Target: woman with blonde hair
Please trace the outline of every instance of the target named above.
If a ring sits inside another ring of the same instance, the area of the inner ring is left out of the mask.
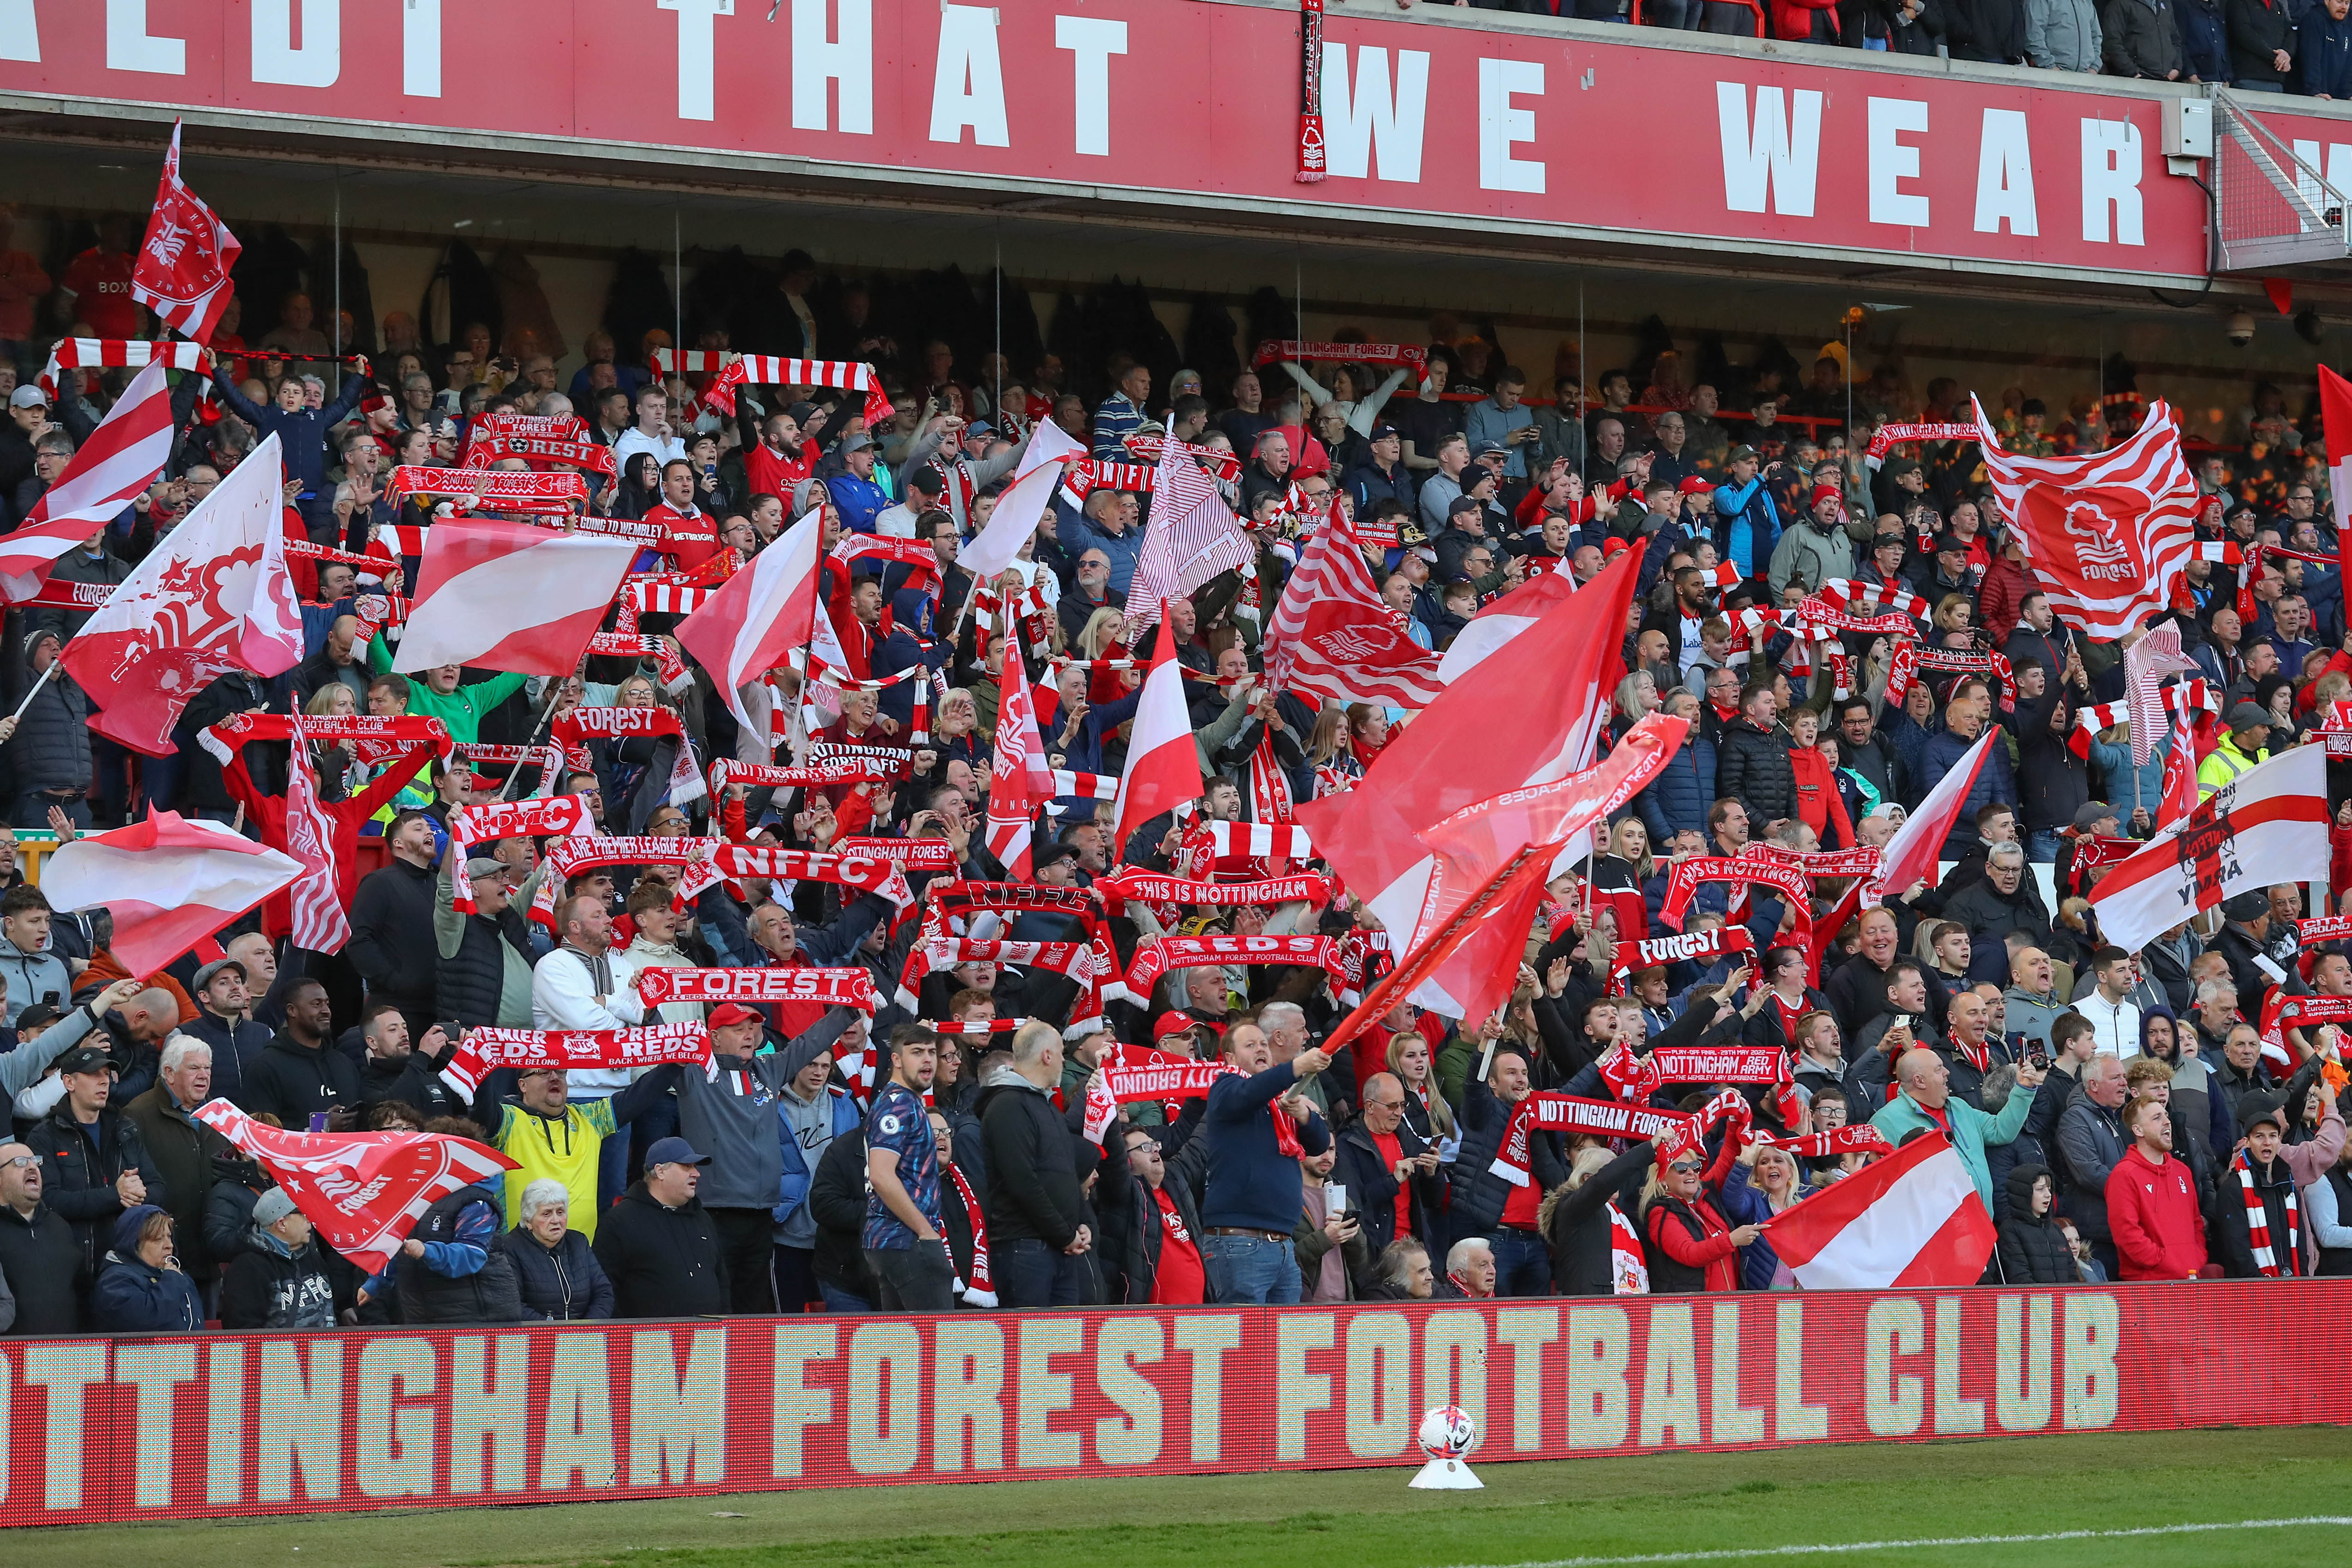
[[[1423,1141],[1431,1142],[1459,1137],[1455,1118],[1436,1080],[1427,1038],[1415,1030],[1402,1030],[1391,1035],[1384,1058],[1388,1070],[1398,1078],[1405,1091],[1404,1119]]]
[[[1648,913],[1643,889],[1657,872],[1650,846],[1647,826],[1638,816],[1627,816],[1611,827],[1605,851],[1597,858],[1593,870],[1593,890],[1597,907],[1615,912],[1620,940],[1640,941],[1646,938]]]
[[[1939,635],[1970,631],[1973,623],[1974,603],[1966,595],[1959,593],[1948,594],[1936,605],[1933,615],[1934,628]]]
[[[1554,1289],[1564,1295],[1609,1295],[1614,1292],[1614,1252],[1609,1207],[1630,1216],[1644,1176],[1652,1163],[1654,1144],[1644,1140],[1614,1157],[1604,1144],[1591,1141],[1573,1152],[1568,1178],[1546,1194],[1538,1211],[1538,1226],[1552,1255]]]
[[[1081,630],[1075,657],[1089,660],[1126,658],[1129,651],[1123,640],[1128,625],[1122,611],[1106,605],[1092,613]],[[1140,679],[1128,679],[1138,672],[1096,668],[1088,671],[1087,703],[1096,706],[1122,699]]]
[[[1646,670],[1637,669],[1624,676],[1617,684],[1612,700],[1612,731],[1619,737],[1659,707],[1659,699],[1654,677]]]
[[[1717,1193],[1718,1208],[1730,1223],[1761,1225],[1816,1190],[1805,1181],[1795,1159],[1787,1150],[1750,1142],[1725,1173]],[[1784,1270],[1770,1241],[1760,1237],[1739,1251],[1743,1288],[1753,1290],[1795,1288],[1793,1280],[1780,1281]]]

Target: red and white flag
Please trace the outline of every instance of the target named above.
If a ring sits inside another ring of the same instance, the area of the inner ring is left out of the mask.
[[[1355,526],[1339,515],[1336,502],[1331,516],[1311,537],[1276,607],[1270,622],[1265,663],[1271,682],[1280,689],[1336,701],[1422,708],[1433,701],[1443,688],[1437,656],[1412,640],[1402,616],[1381,599],[1362,555]]]
[[[1448,647],[1441,661],[1438,674],[1441,684],[1451,684],[1538,622],[1546,613],[1572,595],[1578,588],[1571,574],[1552,571],[1537,577],[1481,609]]]
[[[1885,846],[1875,881],[1881,889],[1900,895],[1916,882],[1926,881],[1932,887],[1939,877],[1942,851],[1993,745],[2001,742],[2003,732],[1996,725],[1988,729],[1904,822]],[[1861,902],[1874,908],[1876,902],[1865,893]]]
[[[2352,569],[2352,442],[2339,438],[2329,453],[2329,486],[2339,552],[2339,570]],[[2338,431],[2352,430],[2352,382],[2323,364],[2317,367],[2324,428]],[[2340,580],[2352,581],[2351,575]]]
[[[257,1121],[226,1100],[215,1098],[192,1114],[265,1167],[334,1250],[373,1274],[386,1266],[426,1208],[452,1192],[519,1168],[515,1161],[477,1142],[441,1134],[391,1132],[314,1133],[277,1129]]]
[[[2130,718],[2130,747],[2134,766],[2143,766],[2155,752],[2157,734],[2163,724],[2164,708],[2161,681],[2166,674],[2197,674],[2200,667],[2182,651],[2179,624],[2167,620],[2149,629],[2125,654],[2126,694]]]
[[[1172,636],[1163,619],[1132,723],[1126,766],[1117,795],[1116,847],[1122,852],[1129,836],[1152,818],[1199,800],[1202,787],[1196,744],[1191,725],[1181,666],[1177,659]],[[1137,600],[1129,598],[1130,621]]]
[[[2160,829],[2185,820],[2194,810],[2200,798],[2197,782],[2198,761],[2195,729],[2198,710],[2184,703],[2176,720],[2162,773],[2162,791],[2156,816],[2156,826]]]
[[[2181,822],[2164,827],[2138,852],[2107,870],[2090,898],[2106,941],[2134,952],[2200,912],[2242,892],[2307,879],[2328,865],[2330,844],[2326,748],[2306,744],[2273,755],[2204,797]]]
[[[708,601],[679,624],[675,634],[680,643],[711,675],[739,723],[771,747],[774,739],[764,720],[752,717],[740,694],[742,687],[760,681],[771,670],[784,664],[789,650],[807,645],[814,635],[818,602],[821,510],[811,511],[732,577]]]
[[[2109,451],[2077,457],[2040,458],[2002,452],[1979,405],[1974,405],[1987,472],[2025,551],[2032,572],[2055,609],[2094,640],[2116,640],[2168,606],[2173,585],[2196,545],[2193,524],[2199,500],[2197,487],[2181,454],[2178,415],[2160,399],[2150,406],[2138,430]]]
[[[295,945],[308,952],[339,953],[353,934],[341,901],[334,857],[332,823],[319,799],[301,723],[298,717],[286,792],[285,832],[289,850],[302,868],[289,893],[291,937]]]
[[[1008,568],[1037,529],[1061,479],[1064,461],[1087,457],[1087,448],[1050,421],[1043,421],[1033,433],[1016,468],[1013,483],[999,499],[987,524],[960,552],[958,563],[982,583]]]
[[[181,124],[175,121],[150,224],[133,269],[131,297],[151,308],[165,324],[199,343],[207,343],[233,293],[229,271],[240,252],[240,244],[216,215],[184,184],[180,174]]]
[[[1947,1138],[1931,1132],[1777,1215],[1764,1226],[1765,1236],[1804,1290],[1948,1288],[1975,1284],[1982,1275],[1996,1242],[1996,1230],[1967,1166]]]
[[[1171,443],[1164,444],[1153,487],[1150,510],[1128,599],[1127,620],[1129,627],[1148,626],[1160,616],[1164,599],[1186,595],[1227,570],[1249,572],[1255,563],[1255,547],[1224,501],[1213,478]]]
[[[174,432],[166,365],[156,360],[141,372],[20,526],[0,538],[0,595],[10,603],[22,603],[37,595],[58,560],[104,528],[153,482],[169,459]]]
[[[1034,696],[1016,655],[1008,651],[1005,682],[1000,705],[987,805],[985,841],[990,854],[1005,868],[1008,878],[1024,881],[1033,876],[1032,847],[1035,812],[1055,796],[1053,773],[1044,753],[1034,709]]]
[[[1323,854],[1391,932],[1412,931],[1418,924],[1435,860],[1421,833],[1457,812],[1517,789],[1563,779],[1588,767],[1609,710],[1601,676],[1617,658],[1641,554],[1639,547],[1622,553],[1575,595],[1558,604],[1512,645],[1512,658],[1487,661],[1454,684],[1391,740],[1357,788],[1297,805],[1296,814]],[[1568,852],[1580,858],[1587,836],[1571,838]],[[1543,680],[1529,680],[1529,670],[1544,671]],[[1445,1006],[1433,994],[1427,1005]]]
[[[140,975],[154,972],[289,885],[302,872],[300,863],[219,825],[163,811],[125,827],[76,839],[57,848],[43,868],[42,888],[53,907],[65,911],[106,906],[114,915],[113,951],[128,972]]]
[[[65,669],[100,708],[91,727],[145,755],[169,756],[177,749],[171,732],[187,702],[220,675],[237,668],[268,678],[289,670],[304,658],[303,625],[284,552],[282,452],[274,432],[163,538],[69,642],[61,655]]]
[[[575,669],[637,552],[637,544],[626,539],[576,533],[480,517],[453,517],[432,527],[425,541],[416,591],[392,668],[409,675],[447,665],[467,665],[514,672],[567,677]]]

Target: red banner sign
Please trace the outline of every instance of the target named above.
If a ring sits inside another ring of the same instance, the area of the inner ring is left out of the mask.
[[[1234,1472],[1417,1464],[1412,1435],[1427,1405],[1455,1403],[1478,1423],[1472,1464],[1660,1451],[2105,1430],[2156,1431],[2243,1424],[2251,1412],[2289,1410],[2309,1423],[2352,1422],[2352,1393],[2293,1352],[2302,1331],[2352,1312],[2352,1279],[2041,1289],[1627,1298],[1224,1309],[493,1326],[488,1329],[14,1340],[0,1363],[9,1410],[0,1523],[23,1525],[618,1499],[1000,1478]],[[2240,1331],[2182,1354],[2179,1322],[2225,1321]]]
[[[225,0],[128,6],[37,0],[0,66],[0,92],[55,102],[127,101],[163,122],[184,110],[199,146],[214,115],[274,117],[279,137],[362,132],[392,154],[406,141],[440,157],[450,130],[514,139],[508,163],[569,158],[614,143],[700,150],[716,168],[834,167],[847,180],[952,182],[975,189],[1118,186],[1171,133],[1203,152],[1121,196],[1192,210],[1328,213],[1336,221],[1460,225],[1701,251],[1865,257],[1873,266],[2089,270],[2132,281],[2204,279],[2206,197],[2195,182],[2166,172],[2158,95],[2131,81],[2073,76],[2028,80],[1954,62],[1930,72],[1887,55],[1830,62],[1664,37],[1609,43],[1492,16],[1433,25],[1385,8],[1337,7],[1326,21],[1318,87],[1326,179],[1297,184],[1300,32],[1297,6],[1096,0],[1067,20],[1047,6],[941,6],[919,0],[783,6],[567,0],[534,5],[268,7]],[[1580,178],[1580,153],[1617,128],[1651,122],[1660,101],[1680,105],[1679,136],[1616,137],[1608,181]],[[2261,115],[2284,138],[2312,141],[2314,164],[2352,134],[2320,105]]]

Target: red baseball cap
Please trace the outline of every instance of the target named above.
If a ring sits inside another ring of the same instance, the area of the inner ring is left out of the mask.
[[[1174,1034],[1193,1032],[1202,1027],[1199,1021],[1181,1012],[1171,1011],[1159,1017],[1153,1027],[1153,1039],[1155,1044]]]
[[[1684,479],[1678,487],[1678,494],[1686,495],[1710,492],[1715,487],[1706,479],[1695,475]]]
[[[714,1028],[733,1026],[760,1020],[760,1015],[752,1009],[740,1003],[723,1002],[712,1008],[707,1018],[708,1026]]]

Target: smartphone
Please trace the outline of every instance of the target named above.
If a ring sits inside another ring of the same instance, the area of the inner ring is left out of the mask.
[[[1334,1215],[1346,1214],[1348,1206],[1348,1193],[1344,1184],[1328,1183],[1326,1187],[1328,1210]]]
[[[327,1131],[329,1113],[324,1111],[314,1111],[310,1115],[308,1131],[313,1133],[318,1133]]]
[[[460,1021],[454,1019],[439,1020],[437,1026],[443,1032],[446,1039],[453,1045],[460,1040],[465,1028]]]
[[[2051,1064],[2046,1042],[2036,1040],[2029,1043],[2026,1049],[2025,1058],[2029,1065],[2038,1071],[2046,1071]]]
[[[44,1005],[48,1007],[55,1008],[60,1005],[60,993],[52,989],[44,992],[41,999]]]

